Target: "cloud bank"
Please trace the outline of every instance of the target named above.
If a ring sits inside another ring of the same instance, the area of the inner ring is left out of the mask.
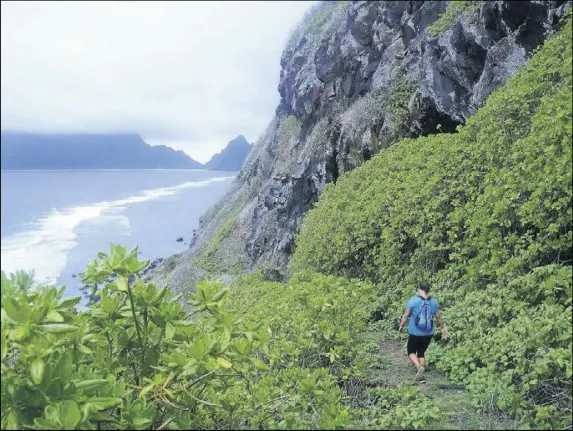
[[[203,162],[220,150],[235,136],[242,134],[251,142],[256,140],[272,117],[279,98],[277,89],[280,71],[280,55],[290,32],[313,3],[309,2],[129,2],[1,2],[1,130],[47,132],[139,132],[149,144],[164,144],[183,150],[196,159]]]

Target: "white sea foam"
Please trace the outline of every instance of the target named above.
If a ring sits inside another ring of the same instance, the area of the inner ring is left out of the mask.
[[[68,253],[76,246],[76,228],[83,222],[96,219],[103,224],[110,223],[117,223],[128,236],[130,232],[129,219],[120,213],[130,205],[173,195],[184,189],[200,187],[204,187],[214,182],[226,181],[235,177],[217,177],[208,180],[184,183],[176,186],[147,190],[143,190],[140,194],[112,201],[106,201],[83,206],[61,209],[54,208],[39,219],[25,225],[29,228],[25,231],[3,237],[1,241],[1,269],[8,273],[14,272],[19,269],[28,270],[34,269],[37,282],[55,283],[60,274],[66,266]]]

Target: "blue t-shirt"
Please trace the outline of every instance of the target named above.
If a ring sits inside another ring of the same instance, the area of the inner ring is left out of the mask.
[[[407,308],[410,309],[408,332],[409,334],[419,336],[427,336],[433,334],[433,329],[428,332],[423,331],[415,325],[415,317],[419,314],[423,305],[424,301],[420,296],[414,296],[408,300],[407,304]],[[433,317],[439,310],[438,302],[432,298],[429,299],[431,312]],[[434,324],[435,327],[435,321]]]

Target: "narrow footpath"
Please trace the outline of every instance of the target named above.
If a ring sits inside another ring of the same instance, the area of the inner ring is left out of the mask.
[[[469,429],[482,430],[515,429],[515,424],[509,419],[498,413],[480,411],[474,405],[471,394],[462,386],[453,384],[447,377],[436,369],[431,359],[431,355],[428,355],[428,365],[425,373],[426,383],[419,383],[414,380],[415,370],[408,360],[406,353],[406,338],[402,340],[384,340],[380,344],[381,365],[379,375],[375,376],[378,384],[390,388],[404,385],[411,386],[419,386],[422,394],[432,400],[446,415],[440,422],[431,428],[438,429]]]

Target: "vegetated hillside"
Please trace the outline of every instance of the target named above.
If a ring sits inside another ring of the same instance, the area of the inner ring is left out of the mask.
[[[253,145],[248,143],[242,134],[229,142],[227,146],[219,153],[215,154],[205,165],[205,168],[211,170],[216,170],[239,171],[243,165],[247,157],[252,149]]]
[[[571,428],[572,338],[572,239],[573,221],[572,198],[572,41],[570,20],[560,34],[549,41],[503,88],[491,94],[485,105],[455,133],[403,140],[350,173],[342,175],[335,185],[327,186],[315,209],[309,211],[298,239],[292,267],[346,277],[356,277],[376,283],[380,301],[380,325],[389,335],[417,280],[428,280],[433,286],[433,294],[440,300],[452,338],[439,344],[430,354],[437,367],[481,397],[482,402],[505,410],[530,427]]]
[[[204,215],[190,251],[170,258],[155,273],[155,280],[182,291],[192,290],[195,282],[206,273],[238,274],[270,261],[275,279],[283,277],[293,249],[294,239],[308,211],[319,198],[326,184],[336,182],[340,175],[357,167],[401,138],[423,136],[439,132],[451,133],[482,105],[491,92],[505,83],[530,57],[533,51],[558,24],[570,2],[522,2],[504,1],[490,2],[402,1],[358,2],[322,2],[311,10],[293,33],[282,55],[279,91],[281,98],[275,117],[255,146],[228,193]]]
[[[189,157],[182,151],[178,151],[166,146],[150,146],[138,134],[102,134],[98,133],[82,134],[54,134],[7,132],[1,132],[1,169],[9,169],[105,169],[169,168],[190,169],[202,169],[203,165]]]
[[[85,311],[73,310],[81,298],[63,298],[63,287],[31,287],[32,277],[20,272],[1,279],[1,429],[496,429],[571,429],[572,179],[572,29],[570,12],[565,27],[556,35],[456,133],[402,140],[327,188],[317,207],[310,212],[298,239],[293,266],[302,269],[286,283],[265,281],[269,273],[263,269],[236,279],[226,291],[221,282],[203,281],[190,296],[191,313],[185,313],[180,295],[173,296],[170,289],[141,281],[136,274],[150,263],[137,261],[138,251],[112,245],[109,254],[101,253],[80,276],[102,300]],[[444,394],[440,384],[447,379],[434,369],[428,373],[428,385],[411,384],[414,374],[406,363],[403,343],[391,327],[419,278],[429,279],[443,308],[452,338],[432,343],[428,356],[429,366],[439,367],[469,390]],[[475,411],[476,399],[483,409]]]

